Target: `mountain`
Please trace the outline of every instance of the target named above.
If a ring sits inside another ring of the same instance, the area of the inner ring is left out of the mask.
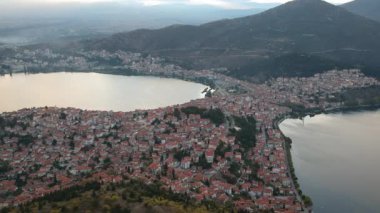
[[[111,37],[86,43],[88,48],[115,50],[126,50],[142,52],[165,57],[169,60],[189,68],[208,68],[225,67],[229,69],[231,75],[241,76],[295,75],[309,75],[316,72],[337,67],[348,67],[359,66],[370,72],[380,67],[378,56],[380,52],[380,24],[376,22],[349,12],[344,9],[320,0],[295,0],[258,14],[241,18],[217,21],[197,26],[185,25],[176,25],[157,30],[148,30],[144,29],[126,33],[115,34]]]
[[[358,14],[363,16],[380,22],[380,1],[378,0],[356,0],[342,5],[342,7],[353,13]]]
[[[260,4],[248,2],[243,6],[243,0],[240,4],[245,8],[237,9],[214,7],[210,5],[186,5],[182,2],[175,4],[165,4],[153,6],[145,6],[140,3],[133,3],[133,1],[101,1],[93,3],[82,3],[74,1],[69,3],[45,3],[41,1],[30,3],[16,3],[13,1],[0,0],[0,42],[11,44],[31,44],[51,41],[55,42],[63,40],[97,38],[105,36],[109,36],[115,33],[130,31],[142,28],[156,29],[175,24],[194,24],[196,25],[226,18],[235,18],[261,12],[278,5],[274,4]]]

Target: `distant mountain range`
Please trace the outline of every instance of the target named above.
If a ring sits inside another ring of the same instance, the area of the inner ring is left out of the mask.
[[[352,12],[363,16],[380,22],[380,0],[356,0],[342,5],[342,7]]]
[[[279,4],[260,4],[248,2],[243,9],[230,9],[215,7],[208,5],[162,4],[164,5],[147,6],[129,1],[125,3],[112,1],[108,2],[88,3],[66,3],[56,4],[40,3],[34,2],[29,4],[16,2],[0,0],[0,42],[12,44],[27,44],[61,40],[65,40],[97,38],[111,35],[115,33],[131,31],[142,28],[156,29],[175,24],[192,24],[196,25],[227,18],[233,18],[245,16],[258,13],[278,5]]]
[[[295,0],[259,14],[240,18],[217,21],[197,26],[185,25],[176,25],[156,30],[137,30],[132,32],[116,34],[110,37],[85,43],[86,47],[91,49],[126,50],[148,53],[165,57],[170,61],[189,68],[208,68],[225,67],[229,69],[231,75],[241,76],[296,75],[308,75],[336,67],[360,67],[370,74],[380,74],[374,70],[380,71],[380,23],[368,19],[349,12],[344,9],[320,0]]]

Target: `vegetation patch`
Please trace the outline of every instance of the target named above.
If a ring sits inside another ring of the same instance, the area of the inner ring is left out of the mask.
[[[36,212],[102,212],[121,213],[138,212],[158,212],[173,213],[181,212],[185,213],[189,212],[229,212],[233,211],[233,206],[219,205],[212,201],[205,201],[198,203],[184,194],[177,194],[162,188],[161,184],[157,182],[149,185],[137,180],[126,180],[120,183],[101,184],[97,182],[89,182],[80,186],[76,186],[49,194],[43,197],[17,207],[3,208],[0,213]]]
[[[369,106],[380,105],[380,86],[372,86],[370,87],[354,89],[350,89],[345,91],[341,94],[336,94],[334,98],[329,101],[344,103],[342,104],[347,107]]]
[[[0,160],[0,175],[5,173],[11,170],[12,169],[9,163],[9,161],[6,161]]]
[[[230,134],[231,134],[236,137],[235,138],[236,142],[242,146],[246,151],[255,146],[256,144],[256,120],[252,117],[241,117],[233,116],[234,121],[237,128],[230,129]]]
[[[219,126],[225,122],[225,114],[219,109],[209,109],[199,108],[194,106],[190,106],[190,107],[183,108],[180,110],[188,116],[191,114],[200,115],[202,118],[207,119],[208,119],[217,126]]]

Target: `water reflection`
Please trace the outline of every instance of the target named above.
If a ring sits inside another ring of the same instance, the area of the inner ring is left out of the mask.
[[[336,114],[324,114],[313,117],[306,117],[303,123],[301,120],[289,119],[281,123],[280,127],[283,132],[293,140],[292,151],[294,166],[302,188],[304,192],[312,197],[315,204],[315,212],[379,212],[380,206],[380,167],[378,163],[380,159],[380,110],[379,111]]]
[[[14,74],[12,78],[10,75],[0,77],[0,112],[8,111],[12,111],[27,107],[42,107],[46,106],[73,107],[86,109],[99,110],[130,111],[137,109],[148,109],[184,103],[194,99],[203,98],[201,92],[205,89],[204,85],[195,83],[172,79],[149,77],[132,77],[100,74],[94,73],[51,73],[49,74],[32,74],[34,75]]]

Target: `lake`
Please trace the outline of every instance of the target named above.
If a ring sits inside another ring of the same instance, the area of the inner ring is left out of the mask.
[[[173,79],[153,77],[128,76],[112,75],[93,73],[71,73],[62,72],[58,73],[38,74],[19,74],[0,76],[0,112],[13,111],[25,108],[50,106],[65,107],[72,107],[91,110],[99,110],[130,111],[138,109],[151,109],[185,103],[194,99],[204,98],[202,92],[207,86],[201,84]]]
[[[291,152],[295,169],[299,182],[304,193],[312,197],[314,204],[314,212],[343,212],[348,213],[353,212],[363,213],[380,212],[380,168],[379,164],[380,160],[380,110],[377,111],[371,111],[331,114],[323,114],[312,117],[306,117],[303,121],[298,119],[287,119],[280,124],[281,129],[285,135],[290,137],[293,141]]]

